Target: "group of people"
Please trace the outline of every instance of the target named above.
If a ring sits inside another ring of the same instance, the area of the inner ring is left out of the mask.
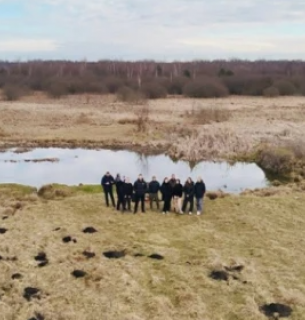
[[[128,210],[131,212],[131,203],[134,202],[134,214],[138,212],[139,203],[141,203],[141,211],[145,213],[145,203],[146,195],[148,195],[151,211],[153,208],[153,203],[155,202],[157,210],[160,210],[160,202],[163,202],[162,214],[166,214],[172,211],[181,214],[187,213],[192,214],[194,207],[194,199],[196,202],[197,215],[200,215],[203,211],[203,200],[206,190],[205,184],[200,176],[194,184],[192,179],[188,178],[183,186],[180,180],[173,174],[170,179],[166,177],[161,185],[154,175],[149,183],[144,180],[142,174],[139,175],[137,180],[132,184],[129,178],[121,177],[118,173],[115,179],[108,171],[101,180],[101,182],[105,196],[106,205],[109,207],[109,197],[113,207],[124,212]],[[117,197],[117,201],[115,201],[113,193],[113,186],[115,186]],[[160,201],[159,194],[162,196]]]

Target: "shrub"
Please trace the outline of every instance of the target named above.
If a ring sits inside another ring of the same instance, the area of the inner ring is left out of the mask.
[[[292,95],[294,95],[296,92],[296,87],[290,81],[286,80],[278,80],[272,85],[278,89],[281,96]]]
[[[285,145],[285,146],[287,149],[292,151],[295,157],[296,158],[300,160],[305,160],[305,143],[300,139],[296,140],[291,140],[286,142]]]
[[[71,195],[71,191],[66,186],[62,186],[52,185],[48,184],[50,185],[45,185],[40,188],[39,189],[37,192],[38,196],[44,199],[48,200],[52,200],[60,198],[64,198],[69,196]]]
[[[244,86],[242,92],[243,95],[258,96],[262,96],[264,92],[264,90],[272,85],[272,79],[268,77],[256,76],[250,76],[244,78]]]
[[[168,93],[174,95],[182,95],[183,93],[183,89],[185,85],[186,85],[189,80],[184,77],[177,77],[176,79],[175,77],[169,85],[168,88]]]
[[[293,168],[294,162],[294,157],[293,152],[285,148],[279,147],[266,146],[260,150],[257,155],[257,162],[260,167],[270,173],[278,175],[284,175],[291,172]]]
[[[220,82],[215,80],[209,79],[198,79],[191,82],[190,82],[184,86],[183,91],[184,95],[189,97],[196,98],[201,98],[220,97],[224,97],[228,95],[229,94],[227,88]]]
[[[25,87],[20,86],[16,85],[8,84],[3,87],[3,96],[5,100],[10,101],[16,101],[18,100],[27,93],[27,91]]]
[[[108,92],[113,94],[117,93],[118,89],[124,85],[123,81],[121,79],[114,77],[108,77],[105,82],[105,86]]]
[[[144,99],[144,95],[139,92],[133,89],[126,86],[125,86],[123,87],[122,87],[118,90],[117,95],[118,100],[123,101],[121,102],[136,103],[143,101]]]
[[[263,91],[264,98],[265,97],[278,97],[280,94],[279,89],[277,87],[271,86],[267,88]]]
[[[149,99],[157,99],[166,97],[167,93],[166,88],[157,83],[151,82],[152,83],[147,83],[143,85],[141,90],[145,97]]]
[[[139,109],[137,107],[135,110],[135,121],[136,127],[138,132],[146,132],[148,126],[149,120],[149,108],[148,104],[142,104]]]
[[[64,83],[62,82],[51,82],[51,83],[47,85],[46,90],[49,96],[53,98],[57,98],[57,99],[63,96],[68,94],[68,89]]]

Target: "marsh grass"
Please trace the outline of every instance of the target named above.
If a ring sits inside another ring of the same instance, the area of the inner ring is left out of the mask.
[[[216,106],[203,107],[196,105],[195,105],[191,111],[192,112],[187,112],[187,117],[191,117],[193,124],[203,125],[212,123],[216,123],[228,121],[231,117],[230,110]]]
[[[97,187],[89,187],[90,192],[85,191],[85,186],[80,186],[77,192],[72,188],[70,196],[57,201],[50,201],[40,198],[35,202],[26,202],[24,207],[6,220],[1,221],[1,226],[9,231],[1,235],[0,254],[3,258],[0,275],[1,315],[2,319],[28,319],[38,312],[48,320],[111,319],[164,319],[263,320],[267,318],[258,310],[260,306],[267,303],[287,303],[293,310],[291,320],[305,320],[305,277],[303,268],[305,261],[303,233],[305,225],[304,211],[305,199],[304,193],[289,190],[263,198],[255,194],[246,194],[242,196],[230,196],[205,201],[205,211],[203,216],[177,216],[173,214],[166,216],[149,211],[144,215],[121,214],[105,207],[103,195],[95,192]],[[237,279],[230,277],[228,282],[212,280],[208,275],[214,270],[222,270],[235,265],[243,265],[244,269],[237,275]],[[0,201],[16,202],[15,195],[16,190],[27,195],[31,189],[17,186],[1,186]],[[22,297],[24,288],[29,286],[40,288],[41,299],[28,302]],[[101,253],[110,250],[126,250],[126,256],[120,259],[107,259]],[[34,258],[41,251],[46,253],[50,264],[39,269]],[[82,270],[88,274],[85,278],[76,279],[70,275],[73,270]],[[85,234],[81,231],[90,225],[99,231],[93,234]],[[76,239],[77,243],[63,243],[62,238],[69,235]],[[156,253],[164,256],[164,260],[151,260],[147,256]],[[83,254],[84,250],[96,253],[95,257],[89,260]],[[11,276],[16,273],[23,274],[21,279],[12,280]],[[145,256],[135,257],[137,253]]]

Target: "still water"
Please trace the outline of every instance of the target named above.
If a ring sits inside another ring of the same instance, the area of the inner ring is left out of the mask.
[[[150,156],[143,156],[133,152],[125,151],[70,149],[49,148],[47,149],[42,148],[32,150],[28,152],[18,154],[13,152],[14,150],[0,153],[0,183],[15,183],[39,187],[45,184],[56,183],[71,185],[86,184],[99,184],[102,176],[106,171],[110,171],[115,176],[118,172],[123,176],[129,176],[133,182],[140,172],[148,182],[154,174],[158,180],[162,181],[164,177],[169,176],[173,173],[184,182],[189,175],[195,180],[199,175],[203,178],[209,190],[216,190],[220,189],[227,192],[239,192],[245,189],[263,188],[269,184],[264,173],[256,164],[250,163],[238,163],[231,165],[225,162],[221,162],[215,163],[206,161],[198,163],[195,167],[191,168],[188,162],[183,161],[173,162],[169,157],[164,155]],[[38,160],[46,158],[57,158],[59,162],[30,162],[24,160]]]

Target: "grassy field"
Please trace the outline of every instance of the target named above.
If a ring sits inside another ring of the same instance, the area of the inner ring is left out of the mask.
[[[104,198],[98,187],[65,188],[57,187],[60,191],[41,197],[31,188],[4,184],[0,188],[0,228],[7,229],[0,234],[0,319],[11,320],[31,319],[36,314],[36,319],[55,320],[85,320],[116,319],[120,320],[165,319],[254,320],[267,319],[260,311],[260,306],[267,303],[282,303],[291,307],[293,311],[290,319],[295,320],[305,319],[305,242],[304,238],[305,220],[305,193],[279,187],[274,195],[262,197],[254,193],[237,196],[228,196],[214,201],[206,199],[204,216],[177,216],[173,214],[165,216],[157,212],[148,212],[144,214],[122,214],[104,206]],[[228,281],[219,281],[208,277],[212,271],[225,271],[225,267],[244,266],[242,271],[229,272]],[[126,256],[119,259],[108,259],[102,254],[107,250],[125,250]],[[38,296],[28,301],[23,296],[25,287],[39,288]],[[40,268],[34,258],[40,252],[45,253],[48,261],[46,266]],[[76,269],[83,270],[88,274],[83,278],[75,278],[70,274]],[[83,229],[90,226],[99,231],[92,234],[82,233]],[[95,257],[88,259],[83,254],[83,250],[96,253]],[[163,261],[149,258],[152,253],[164,256]],[[62,238],[70,235],[76,242],[63,243]],[[11,279],[12,275],[21,274],[21,279]],[[142,253],[143,257],[134,257]]]
[[[70,96],[55,100],[39,94],[35,94],[17,102],[0,101],[0,149],[11,146],[24,147],[50,146],[67,147],[82,147],[95,148],[104,146],[108,147],[125,148],[147,151],[161,152],[165,150],[173,157],[194,161],[201,159],[221,159],[232,157],[251,152],[257,145],[267,142],[274,144],[284,140],[302,141],[305,131],[305,97],[262,98],[256,97],[231,97],[219,99],[194,99],[171,97],[166,99],[152,100],[146,102],[149,112],[147,124],[145,132],[138,132],[135,123],[143,105],[121,102],[114,96],[102,96],[94,95]]]

